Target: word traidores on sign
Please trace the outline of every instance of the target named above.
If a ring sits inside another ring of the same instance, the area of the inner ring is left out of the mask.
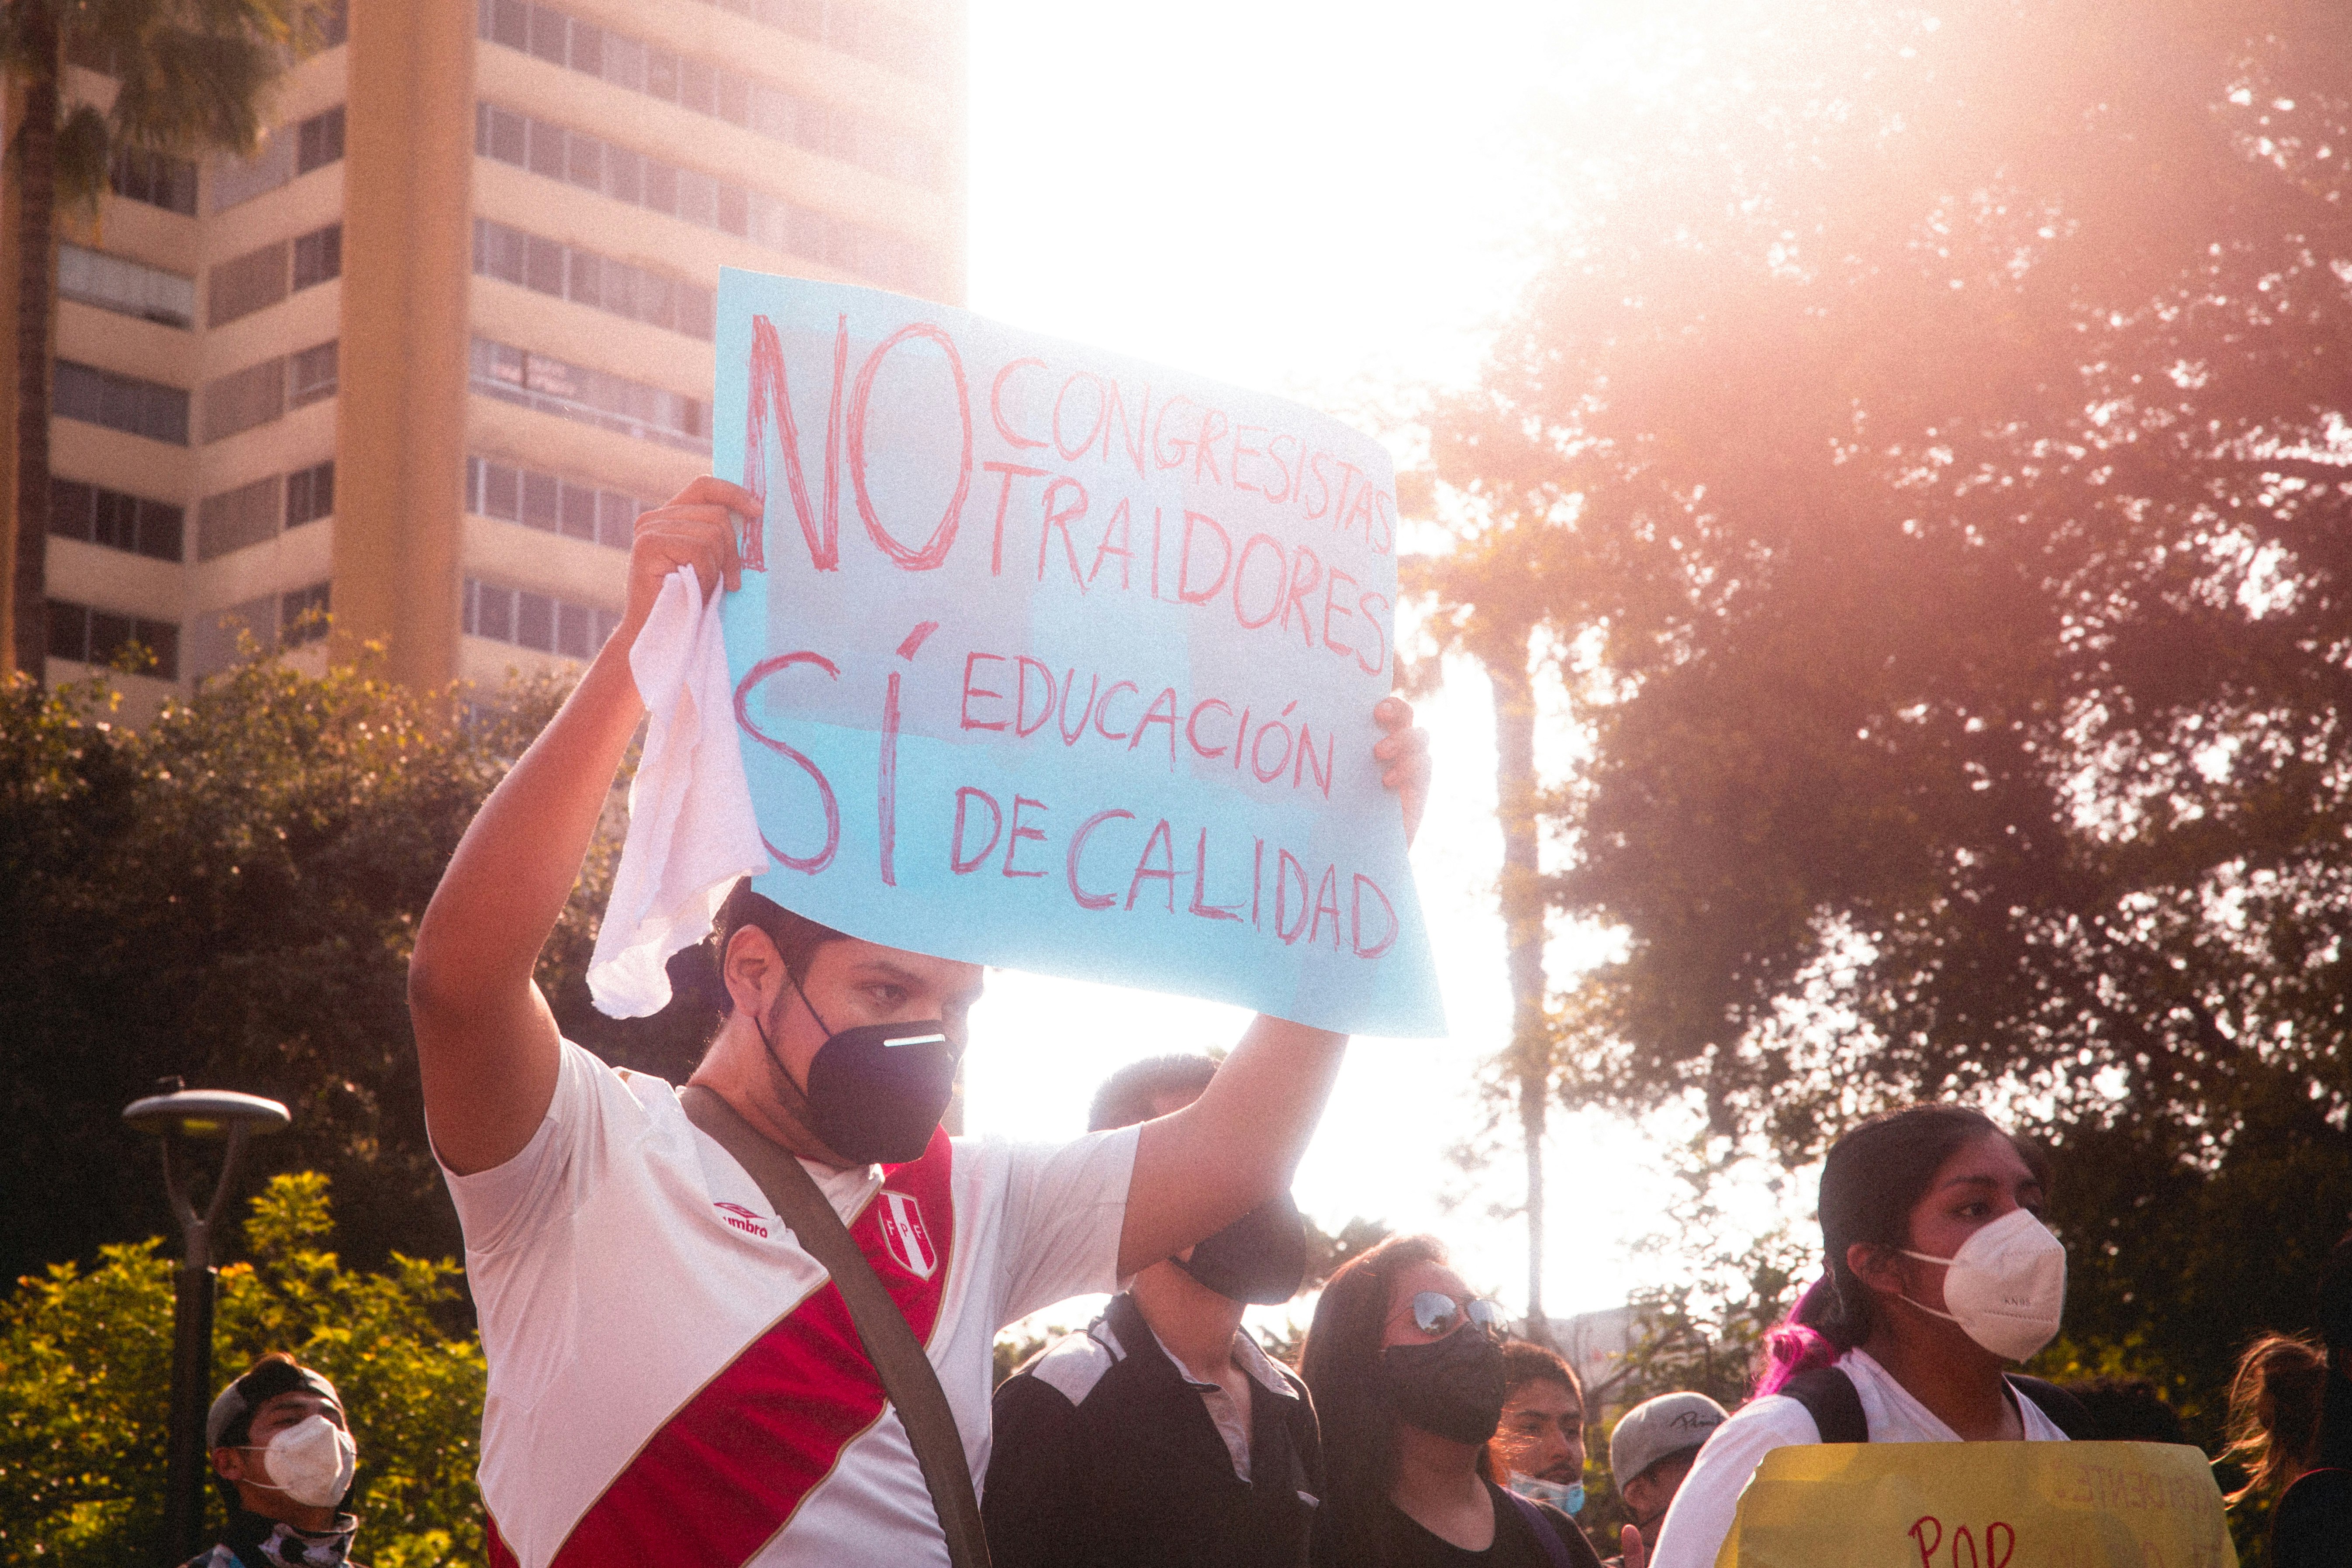
[[[1003,363],[980,391],[952,333],[927,321],[905,325],[868,350],[853,376],[847,316],[836,321],[821,463],[811,464],[794,404],[782,336],[764,314],[753,317],[744,483],[767,501],[772,429],[793,515],[814,571],[841,570],[843,478],[866,538],[882,557],[909,574],[934,571],[986,543],[989,576],[1024,574],[1082,595],[1118,593],[1229,616],[1243,631],[1300,637],[1302,647],[1352,660],[1370,676],[1386,668],[1388,598],[1326,557],[1341,542],[1386,557],[1395,547],[1395,497],[1349,462],[1291,432],[1237,421],[1224,409],[1087,370],[1060,371],[1034,355]],[[875,497],[869,426],[877,379],[886,369],[943,378],[961,425],[950,496],[938,518],[884,517]],[[1221,494],[1262,519],[1274,508],[1328,530],[1326,550],[1282,540],[1206,510],[1202,498]],[[977,447],[982,427],[1033,462],[982,460]],[[750,519],[740,544],[746,568],[766,570],[761,528]],[[1200,504],[1167,505],[1171,485]],[[965,526],[977,489],[980,526]]]

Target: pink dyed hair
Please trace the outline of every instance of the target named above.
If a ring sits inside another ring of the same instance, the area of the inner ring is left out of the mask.
[[[1826,1271],[1801,1297],[1787,1317],[1765,1334],[1758,1355],[1753,1394],[1756,1398],[1774,1394],[1801,1373],[1832,1365],[1849,1346],[1839,1346],[1821,1326],[1837,1318],[1835,1286]]]

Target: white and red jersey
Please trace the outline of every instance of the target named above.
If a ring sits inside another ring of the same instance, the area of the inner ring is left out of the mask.
[[[611,1068],[567,1040],[547,1118],[521,1153],[492,1171],[447,1177],[466,1234],[468,1274],[489,1365],[479,1478],[490,1521],[492,1563],[534,1568],[811,1563],[946,1564],[946,1544],[912,1449],[828,1276],[782,1226],[749,1174],[686,1117],[671,1084]],[[811,1170],[926,1347],[956,1417],[976,1487],[988,1463],[992,1340],[1000,1326],[1071,1295],[1111,1289],[1137,1133],[1132,1127],[1053,1147],[935,1135],[921,1158],[901,1165]]]

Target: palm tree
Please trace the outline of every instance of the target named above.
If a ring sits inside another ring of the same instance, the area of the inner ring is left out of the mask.
[[[1492,686],[1496,731],[1496,812],[1503,840],[1503,863],[1498,886],[1513,1008],[1510,1043],[1501,1063],[1513,1086],[1527,1173],[1528,1268],[1527,1337],[1549,1344],[1549,1322],[1542,1302],[1545,1219],[1543,1146],[1554,1068],[1554,1042],[1543,956],[1549,900],[1539,860],[1540,785],[1535,760],[1537,631],[1554,618],[1567,534],[1505,514],[1455,528],[1452,549],[1440,555],[1409,557],[1400,563],[1405,587],[1432,612],[1426,623],[1440,653],[1465,653],[1477,661]]]
[[[321,43],[341,12],[341,0],[6,0],[0,7],[0,65],[22,92],[23,121],[6,153],[17,197],[16,437],[10,649],[15,668],[40,679],[47,651],[46,542],[50,519],[49,442],[57,217],[60,205],[95,211],[112,160],[121,151],[142,150],[193,156],[215,150],[249,153],[258,142],[268,93],[295,58]],[[62,82],[68,60],[96,65],[120,82],[110,110],[65,102]]]

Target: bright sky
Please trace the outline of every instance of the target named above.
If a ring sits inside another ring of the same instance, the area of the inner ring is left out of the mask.
[[[971,0],[971,304],[997,318],[1264,389],[1338,395],[1364,375],[1404,384],[1465,381],[1476,369],[1483,326],[1507,309],[1518,284],[1535,178],[1517,151],[1516,120],[1567,55],[1552,33],[1572,8],[1522,0],[1465,0],[1442,7],[1380,1],[1202,0],[1181,9],[1081,0]],[[1415,860],[1454,1032],[1446,1042],[1359,1041],[1296,1186],[1301,1205],[1328,1230],[1356,1214],[1446,1236],[1466,1277],[1518,1310],[1525,1298],[1524,1224],[1489,1212],[1522,1201],[1515,1143],[1483,1173],[1465,1176],[1447,1154],[1480,1125],[1473,1073],[1507,1037],[1508,1001],[1493,888],[1498,859],[1489,694],[1475,672],[1454,671],[1448,691],[1423,710],[1442,764]],[[1095,1084],[1117,1065],[1142,1055],[1232,1043],[1245,1020],[1235,1009],[1023,975],[997,974],[977,1020],[967,1075],[970,1128],[1050,1139],[1078,1132]],[[1547,1307],[1556,1315],[1620,1303],[1647,1265],[1628,1248],[1661,1226],[1657,1151],[1635,1127],[1598,1114],[1555,1115]]]

